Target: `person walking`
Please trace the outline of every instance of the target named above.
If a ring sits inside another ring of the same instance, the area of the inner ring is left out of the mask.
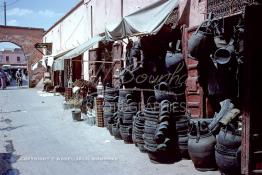
[[[18,86],[22,86],[22,73],[20,69],[18,69],[16,73],[16,81]]]
[[[0,70],[0,89],[4,90],[6,87],[6,80],[7,78],[5,73],[1,68]]]

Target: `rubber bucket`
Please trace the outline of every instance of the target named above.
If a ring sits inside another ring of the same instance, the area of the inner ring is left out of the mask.
[[[72,111],[72,117],[74,121],[81,121],[81,110],[80,109],[76,109]]]

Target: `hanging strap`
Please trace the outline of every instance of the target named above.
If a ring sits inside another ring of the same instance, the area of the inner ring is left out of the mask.
[[[197,134],[196,143],[198,143],[200,139],[200,121],[198,121],[196,126],[197,132]]]

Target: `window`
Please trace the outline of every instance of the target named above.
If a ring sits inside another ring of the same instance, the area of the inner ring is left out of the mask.
[[[21,61],[20,57],[17,57],[17,62],[20,62]]]
[[[9,56],[6,56],[6,62],[9,62]]]
[[[1,63],[3,59],[3,55],[0,55],[0,61]]]

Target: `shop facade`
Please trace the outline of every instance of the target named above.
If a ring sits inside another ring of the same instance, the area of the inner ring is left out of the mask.
[[[90,77],[92,77],[88,74],[93,72],[89,69],[90,64],[89,61],[89,55],[93,54],[88,52],[90,48],[86,48],[79,53],[77,53],[81,55],[75,55],[72,59],[70,54],[65,57],[66,53],[82,45],[89,40],[96,36],[101,35],[105,32],[105,25],[121,20],[122,16],[132,12],[149,4],[153,1],[137,1],[133,2],[129,1],[113,1],[109,3],[106,1],[97,2],[95,1],[80,1],[76,6],[49,29],[45,34],[43,38],[43,43],[52,43],[52,50],[47,54],[53,57],[58,61],[54,61],[54,65],[60,65],[54,68],[55,72],[53,74],[56,76],[52,79],[57,80],[53,83],[56,85],[61,83],[57,82],[59,78],[58,77],[63,75],[63,86],[68,88],[68,83],[80,78],[88,81]],[[113,65],[114,61],[109,59],[105,64],[109,65]],[[98,48],[98,42],[91,44],[94,49]],[[96,58],[97,64],[103,60],[100,58]],[[114,60],[119,60],[124,58],[114,58]],[[114,47],[119,47],[119,44],[116,43]],[[59,71],[63,72],[60,75]],[[82,66],[79,65],[80,61]],[[81,77],[80,74],[80,68],[81,70]],[[61,59],[62,55],[64,57]],[[110,67],[112,66],[105,66]]]
[[[109,88],[118,88],[122,90],[118,93],[126,93],[125,89],[136,88],[141,89],[145,88],[154,91],[169,87],[161,82],[140,86],[142,84],[132,84],[124,79],[130,75],[132,76],[142,70],[130,68],[132,70],[124,69],[135,65],[130,63],[128,53],[134,51],[137,55],[134,56],[138,62],[135,67],[146,62],[144,70],[149,74],[157,75],[165,72],[165,68],[170,71],[155,56],[163,57],[168,51],[181,54],[186,64],[186,80],[183,85],[185,96],[181,98],[179,102],[185,102],[185,106],[179,106],[189,112],[191,118],[211,118],[215,117],[215,112],[220,113],[216,109],[215,105],[219,105],[219,98],[215,96],[210,97],[211,91],[208,84],[210,80],[208,76],[211,63],[201,63],[200,59],[206,56],[201,55],[199,59],[188,55],[190,39],[204,22],[202,21],[209,20],[213,22],[220,28],[217,34],[221,32],[227,44],[230,43],[230,39],[236,36],[235,30],[241,31],[247,26],[242,26],[243,21],[250,19],[251,15],[243,18],[246,4],[241,1],[233,1],[229,3],[225,1],[203,0],[188,0],[170,1],[164,10],[169,11],[168,14],[160,14],[160,22],[156,25],[153,23],[145,27],[139,22],[139,17],[143,16],[145,21],[152,11],[143,9],[143,7],[158,1],[124,1],[114,0],[109,3],[105,0],[101,1],[90,0],[92,1],[82,1],[63,18],[47,31],[44,37],[44,42],[48,42],[53,43],[52,54],[55,58],[54,65],[63,65],[55,67],[54,75],[55,85],[67,87],[71,86],[73,82],[79,79],[83,79],[92,82],[97,85],[99,81]],[[243,174],[247,174],[259,172],[260,165],[259,160],[260,152],[259,148],[254,149],[256,145],[252,145],[250,141],[254,139],[260,138],[260,130],[251,131],[251,109],[241,107],[247,103],[242,101],[241,97],[245,96],[249,91],[241,91],[240,87],[242,79],[236,79],[236,82],[222,78],[222,81],[231,81],[224,86],[226,87],[233,83],[233,87],[227,88],[235,90],[233,97],[237,107],[242,111],[242,142],[241,169]],[[239,63],[229,69],[234,71],[234,76],[240,76],[235,72],[244,70],[239,68]],[[153,94],[144,93],[141,99],[133,102],[146,101],[150,101],[148,97]],[[140,43],[137,53],[134,45],[138,40]],[[113,99],[110,93],[106,95],[108,102]],[[171,49],[169,43],[176,42]],[[127,139],[131,136],[124,132]],[[126,125],[122,124],[123,128],[118,128],[124,130]],[[114,113],[106,113],[108,117]],[[248,1],[249,6],[254,1]],[[131,42],[132,39],[132,47],[128,47]],[[75,25],[71,24],[74,18]],[[250,50],[246,45],[245,50]],[[159,8],[162,2],[158,2]],[[225,73],[224,76],[232,76]],[[242,49],[240,56],[244,53]],[[150,25],[155,26],[150,29]],[[154,7],[150,7],[157,11]],[[132,92],[131,95],[136,94]]]
[[[238,62],[237,71],[238,81],[234,86],[236,89],[238,105],[241,110],[243,119],[242,123],[243,125],[242,138],[241,171],[242,174],[257,174],[261,173],[261,163],[260,146],[259,135],[261,135],[261,130],[256,127],[256,113],[253,108],[249,108],[248,102],[253,99],[250,94],[255,85],[253,84],[250,86],[243,82],[248,82],[248,76],[254,76],[254,73],[249,72],[251,67],[250,62],[254,63],[255,55],[251,55],[259,50],[251,49],[253,43],[258,42],[254,36],[261,36],[254,25],[254,20],[250,19],[260,15],[258,15],[260,7],[255,5],[254,1],[250,0],[245,2],[241,1],[220,1],[206,0],[206,14],[212,13],[217,20],[220,26],[223,26],[223,36],[228,40],[230,37],[236,39],[236,30],[239,38],[239,31],[245,32],[245,37],[241,36],[240,47],[237,53],[241,58]],[[202,98],[202,109],[204,116],[208,117],[214,113],[214,109],[212,109],[209,99],[203,94],[198,97]],[[187,63],[189,71],[189,77],[196,75],[194,71],[190,72],[193,66],[196,71],[198,62],[189,58]],[[186,42],[197,29],[197,26],[192,26],[186,29]],[[199,84],[194,82],[192,87]],[[255,38],[248,39],[251,35]],[[191,83],[189,78],[187,83]],[[186,92],[190,94],[190,89]],[[186,43],[185,47],[189,45]],[[251,12],[253,8],[254,12]]]

